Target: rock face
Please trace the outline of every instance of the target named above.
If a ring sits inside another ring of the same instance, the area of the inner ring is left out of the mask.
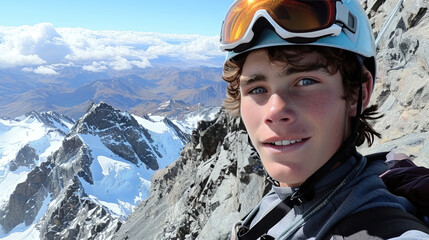
[[[178,160],[165,169],[158,171],[152,179],[151,196],[138,207],[115,235],[113,239],[227,239],[233,223],[243,217],[258,201],[269,186],[264,183],[264,170],[248,143],[247,136],[239,119],[233,119],[222,113],[217,120],[200,124],[193,134],[191,142],[186,146]],[[429,166],[429,100],[429,46],[428,1],[409,0],[403,3],[399,13],[393,18],[393,22],[387,30],[378,47],[378,78],[371,102],[379,104],[380,110],[385,116],[373,126],[384,135],[381,140],[376,140],[372,148],[363,147],[359,150],[364,154],[392,150],[409,154],[419,164]],[[397,1],[387,0],[367,0],[361,1],[371,19],[371,23],[377,35]]]
[[[73,178],[69,183],[69,185],[60,192],[59,196],[56,200],[58,206],[49,209],[42,224],[42,230],[41,239],[51,240],[55,239],[107,239],[110,234],[118,229],[122,223],[119,219],[111,215],[108,209],[90,200],[83,190],[82,186],[77,178]]]
[[[380,106],[380,110],[385,116],[375,124],[375,129],[382,133],[382,139],[377,139],[373,147],[360,149],[364,154],[379,151],[387,151],[404,152],[414,158],[416,163],[429,166],[429,44],[429,15],[428,10],[429,2],[420,0],[403,1],[398,14],[394,17],[390,26],[387,30],[378,47],[377,59],[378,65],[377,79],[371,103],[376,103]],[[388,16],[398,1],[394,0],[368,0],[363,2],[371,19],[371,23],[377,35]]]
[[[20,166],[24,167],[33,168],[35,167],[35,161],[39,160],[39,156],[37,154],[35,149],[28,144],[27,144],[22,148],[20,149],[16,157],[13,161],[10,162],[9,169],[11,171],[16,171]]]
[[[228,116],[222,112],[217,119],[211,122],[201,122],[196,130],[192,133],[191,141],[183,150],[178,160],[166,168],[159,171],[152,177],[151,196],[139,206],[137,210],[131,214],[126,224],[122,226],[113,239],[195,239],[198,235],[199,239],[213,239],[213,236],[217,236],[221,239],[226,239],[230,228],[235,220],[241,218],[254,206],[264,193],[265,189],[265,175],[260,162],[248,142],[247,135],[240,120]]]
[[[5,232],[9,232],[20,223],[24,223],[29,226],[35,219],[48,193],[48,186],[46,181],[49,173],[49,165],[43,164],[39,167],[37,167],[29,173],[25,182],[18,184],[11,196],[5,209],[0,209],[1,216],[0,220],[0,224]]]

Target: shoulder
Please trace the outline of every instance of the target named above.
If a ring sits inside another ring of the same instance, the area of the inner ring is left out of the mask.
[[[418,238],[411,238],[415,236],[420,236],[427,237],[424,239],[429,239],[429,228],[415,216],[407,212],[397,208],[385,207],[378,207],[365,210],[351,215],[341,220],[326,237],[325,239],[346,239],[350,240],[365,239],[420,239]]]

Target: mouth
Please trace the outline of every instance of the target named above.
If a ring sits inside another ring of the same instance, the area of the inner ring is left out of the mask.
[[[270,140],[263,142],[263,147],[264,145],[267,149],[271,149],[270,151],[278,152],[282,152],[295,150],[298,149],[306,143],[310,138],[310,137],[306,138],[302,138],[290,140],[280,140],[276,139]]]
[[[292,144],[298,143],[304,140],[305,139],[298,139],[296,140],[285,140],[273,142],[268,142],[268,144],[278,146],[288,146]]]

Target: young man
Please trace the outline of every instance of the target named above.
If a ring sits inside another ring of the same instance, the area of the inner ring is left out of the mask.
[[[234,227],[231,239],[429,239],[429,230],[408,212],[414,214],[415,208],[407,199],[392,195],[378,176],[388,169],[382,159],[369,161],[355,150],[366,140],[371,144],[374,137],[380,135],[368,124],[367,119],[374,118],[376,107],[367,108],[375,81],[375,49],[373,35],[365,13],[357,0],[316,0],[285,0],[281,1],[263,0],[238,0],[230,7],[222,27],[221,49],[229,52],[224,67],[223,78],[229,82],[225,107],[231,114],[241,116],[253,144],[257,151],[268,174],[276,184],[251,213]],[[371,231],[370,227],[385,227],[386,231]],[[377,215],[368,219],[368,211]],[[347,223],[347,219],[351,219],[353,230]]]

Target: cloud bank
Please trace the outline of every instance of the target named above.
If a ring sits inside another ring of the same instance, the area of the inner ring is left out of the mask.
[[[61,69],[68,66],[79,67],[86,71],[97,72],[112,70],[125,70],[133,68],[144,68],[152,66],[152,61],[158,59],[168,59],[179,62],[197,62],[203,65],[212,65],[214,60],[224,56],[219,49],[218,36],[207,36],[151,33],[124,31],[95,31],[79,28],[55,28],[51,23],[41,23],[33,26],[5,27],[0,25],[0,68],[19,68],[23,71],[32,72],[39,74],[52,75],[60,74]]]

